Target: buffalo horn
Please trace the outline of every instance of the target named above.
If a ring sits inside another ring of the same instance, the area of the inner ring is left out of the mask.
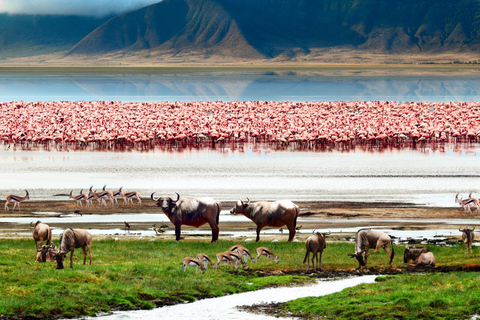
[[[174,201],[172,202],[176,203],[180,198],[180,195],[176,192],[175,192],[177,195],[177,199]]]
[[[155,193],[154,191],[151,195],[151,199],[155,202],[158,201],[153,198],[153,194]]]
[[[250,200],[247,196],[247,202],[248,200],[247,204],[251,203],[250,202]]]

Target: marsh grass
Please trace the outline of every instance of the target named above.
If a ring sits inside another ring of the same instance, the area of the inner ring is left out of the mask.
[[[134,241],[94,240],[92,248],[93,254],[93,264],[83,266],[82,249],[75,250],[73,267],[56,271],[54,263],[35,263],[35,248],[32,240],[1,240],[0,245],[0,297],[0,315],[13,318],[25,318],[29,316],[53,317],[57,316],[66,317],[89,315],[116,310],[149,309],[158,306],[258,289],[262,287],[312,281],[302,262],[305,252],[304,243],[269,242],[243,243],[254,255],[256,247],[267,246],[281,259],[279,265],[263,257],[255,264],[249,262],[245,270],[222,266],[216,270],[210,269],[204,274],[190,267],[185,271],[180,269],[184,257],[205,253],[215,260],[216,253],[223,252],[236,242],[230,241],[221,241],[214,243],[203,241]],[[419,297],[424,287],[429,287],[430,277],[419,275],[401,275],[373,285],[359,287],[348,303],[344,301],[343,309],[347,318],[355,314],[358,306],[383,309],[395,300],[397,308],[406,308],[405,314],[411,313],[419,306],[409,298],[411,288],[417,286]],[[473,281],[476,273],[460,273],[436,274],[438,285],[434,297],[429,303],[439,309],[451,304],[449,296],[457,292],[465,292],[475,286],[465,284]],[[357,267],[357,262],[346,256],[353,251],[353,243],[328,243],[322,261],[324,271],[352,270]],[[463,247],[432,247],[431,251],[436,255],[438,264],[449,266],[475,264],[478,259],[475,248],[473,255],[464,255]],[[388,257],[383,251],[369,258],[369,265],[372,269],[388,266]],[[381,295],[373,305],[366,298],[382,291],[396,295],[388,301]],[[403,266],[403,247],[397,246],[394,266]],[[69,266],[69,254],[64,265]],[[382,290],[375,286],[386,286]],[[478,300],[471,298],[471,304]],[[453,282],[452,289],[447,285]],[[409,301],[402,304],[403,298]]]

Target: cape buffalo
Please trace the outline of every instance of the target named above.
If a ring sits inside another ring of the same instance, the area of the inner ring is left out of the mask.
[[[275,202],[262,201],[251,203],[247,197],[248,202],[244,203],[241,199],[237,202],[235,207],[230,210],[231,214],[242,214],[254,222],[257,226],[256,232],[257,234],[256,240],[258,243],[260,236],[260,232],[264,226],[277,227],[281,227],[286,225],[289,231],[289,237],[288,241],[292,241],[296,233],[296,223],[299,212],[299,207],[289,200],[273,201]]]
[[[152,193],[151,198],[162,210],[174,225],[175,229],[176,241],[180,240],[181,230],[181,226],[186,225],[195,227],[199,227],[207,223],[209,224],[212,230],[212,242],[218,241],[219,229],[218,225],[220,212],[223,209],[221,203],[211,198],[197,198],[199,199],[183,198],[177,193],[177,199],[175,200],[169,197],[160,197],[156,199],[153,198],[154,193]]]

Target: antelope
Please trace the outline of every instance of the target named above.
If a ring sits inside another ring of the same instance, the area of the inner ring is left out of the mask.
[[[105,197],[110,200],[112,207],[114,204],[114,195],[113,197],[114,193],[112,191],[108,190],[106,190],[106,185],[104,185],[102,191],[106,193]]]
[[[256,262],[254,258],[252,256],[249,250],[240,244],[236,244],[238,245],[231,246],[229,249],[229,251],[234,251],[240,253],[244,258],[245,263],[247,263],[249,257],[254,264]]]
[[[458,197],[458,193],[457,192],[455,199],[455,203],[459,203],[461,205],[465,212],[468,210],[471,214],[472,212],[470,207],[473,206],[475,206],[478,213],[479,208],[478,201],[477,199],[477,203],[475,202],[476,198],[475,200],[470,198],[464,199]]]
[[[139,207],[142,204],[141,197],[140,193],[137,191],[133,191],[131,192],[130,192],[125,193],[124,191],[122,197],[123,195],[124,201],[126,201],[128,205],[128,201],[129,202],[133,205],[133,200],[134,198],[137,199]]]
[[[321,271],[321,260],[323,251],[326,247],[325,238],[327,234],[323,234],[318,232],[314,233],[314,234],[307,238],[305,242],[306,248],[306,252],[305,256],[303,260],[303,264],[307,263],[307,271],[309,268],[309,262],[310,264],[309,257],[311,251],[312,253],[312,257],[311,259],[312,263],[312,267],[314,271],[318,269]],[[315,258],[318,266],[315,267]],[[319,256],[316,255],[319,254]]]
[[[116,204],[118,204],[118,203],[117,199],[121,197],[122,199],[123,197],[124,205],[125,205],[127,201],[123,196],[124,192],[122,189],[124,187],[120,187],[119,190],[113,193],[113,198]]]
[[[206,270],[209,263],[214,269],[215,267],[215,266],[209,257],[209,256],[203,253],[199,253],[196,258],[203,262],[204,263],[204,267]]]
[[[231,251],[229,250],[223,253],[230,255],[231,257],[235,262],[238,266],[238,262],[240,262],[242,268],[244,268],[246,266],[246,262],[241,258],[243,258],[242,254],[239,253],[235,251]]]
[[[267,258],[267,260],[272,259],[274,259],[277,264],[279,263],[279,257],[274,255],[271,249],[270,249],[266,247],[260,247],[256,249],[257,255],[257,256],[255,259],[256,263],[262,255],[265,255]]]
[[[50,245],[51,241],[52,233],[50,227],[46,224],[40,222],[42,221],[38,221],[34,224],[33,225],[33,220],[29,225],[34,227],[32,234],[35,242],[36,248],[38,251],[38,241],[40,241],[40,245],[43,246],[45,241],[46,245]]]
[[[226,253],[227,252],[223,252],[216,255],[217,259],[217,261],[215,264],[215,268],[218,268],[219,264],[223,262],[223,263],[228,264],[233,264],[235,267],[235,269],[238,269],[239,267],[237,263],[232,257],[231,255]]]
[[[435,267],[436,260],[432,252],[430,252],[428,248],[422,247],[424,248],[415,248],[406,246],[404,253],[404,263],[408,263],[409,260],[413,260],[413,264],[409,265],[412,267],[422,266],[427,267]]]
[[[204,274],[206,270],[199,259],[191,257],[185,257],[183,260],[183,264],[181,268],[182,270],[183,268],[185,273],[187,267],[189,266],[196,267],[196,272],[198,272],[198,268],[200,267],[202,272],[202,274]]]
[[[355,253],[347,254],[352,258],[356,258],[359,263],[359,268],[363,267],[367,268],[367,259],[369,255],[373,254],[378,252],[380,248],[383,248],[390,258],[389,266],[392,266],[392,262],[394,257],[394,250],[393,243],[390,237],[385,233],[377,230],[365,229],[361,229],[356,232],[355,238]],[[391,253],[388,247],[391,243],[392,249]],[[369,249],[373,248],[375,249],[373,252],[369,253]],[[362,257],[365,252],[365,259]]]
[[[99,204],[103,204],[103,205],[107,206],[107,205],[104,199],[108,197],[108,193],[105,191],[100,192],[96,192],[92,190],[93,186],[91,186],[89,190],[88,199],[89,201],[93,201],[91,200],[95,199],[97,200]],[[113,199],[111,199],[112,203],[113,205]]]
[[[24,197],[13,195],[8,195],[6,196],[5,209],[6,211],[10,210],[8,208],[8,204],[9,202],[13,202],[14,204],[14,206],[12,210],[14,210],[18,203],[18,207],[20,211],[20,203],[25,200],[29,199],[29,194],[27,190],[25,190],[26,193]]]
[[[73,189],[70,193],[70,198],[74,200],[76,200],[76,208],[78,205],[83,206],[82,204],[82,200],[85,200],[86,202],[86,206],[90,205],[89,204],[88,197],[86,194],[83,194],[83,190],[82,188],[79,195],[73,196]]]
[[[473,226],[471,227],[467,227],[462,229],[460,226],[459,231],[463,232],[462,233],[462,239],[464,243],[465,247],[465,254],[468,254],[468,250],[470,247],[470,252],[473,253],[472,247],[472,243],[475,237],[474,233],[475,227]]]

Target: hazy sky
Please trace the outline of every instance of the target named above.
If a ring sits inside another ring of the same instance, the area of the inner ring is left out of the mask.
[[[119,14],[133,10],[155,3],[162,1],[160,0],[0,0],[0,13],[23,14],[54,14],[77,15],[100,17],[111,14]]]

